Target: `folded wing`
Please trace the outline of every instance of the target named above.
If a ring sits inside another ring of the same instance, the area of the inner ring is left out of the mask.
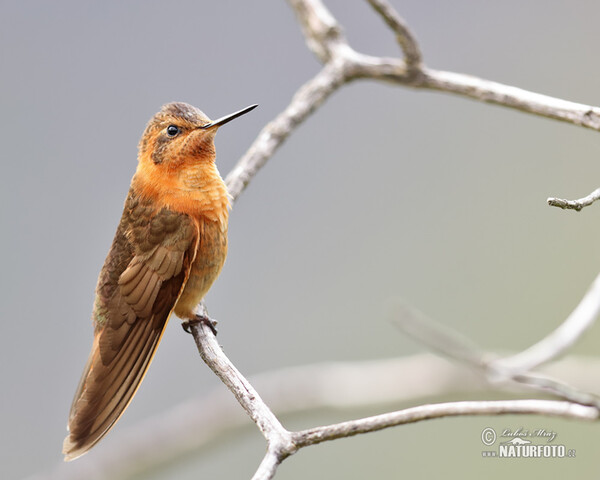
[[[197,228],[193,220],[186,215],[166,209],[156,211],[130,191],[121,222],[99,278],[93,314],[95,333],[92,349],[74,398],[69,417],[69,434],[62,445],[66,460],[71,460],[85,453],[107,433],[123,413],[137,390],[153,357],[171,312],[187,280],[197,247]]]

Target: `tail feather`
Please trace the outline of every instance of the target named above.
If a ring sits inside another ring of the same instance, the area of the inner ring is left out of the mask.
[[[95,340],[72,405],[68,425],[69,434],[63,442],[63,452],[66,461],[74,460],[88,451],[112,428],[128,406],[140,385],[152,360],[164,331],[164,325],[160,328],[150,319],[132,326],[132,331],[125,345],[108,365],[103,364],[100,353],[98,336]]]

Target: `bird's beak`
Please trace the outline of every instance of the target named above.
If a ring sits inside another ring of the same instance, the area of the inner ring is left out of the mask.
[[[218,119],[200,127],[197,128],[202,129],[210,129],[214,127],[218,127],[223,125],[249,112],[258,106],[257,104],[254,104],[236,112],[225,116]]]

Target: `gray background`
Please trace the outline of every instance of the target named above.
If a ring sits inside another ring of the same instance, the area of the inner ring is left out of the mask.
[[[600,186],[600,144],[595,132],[443,94],[359,81],[339,91],[286,142],[239,200],[230,218],[230,253],[225,269],[207,298],[211,314],[220,321],[220,342],[244,374],[319,361],[376,359],[422,351],[386,320],[384,304],[398,295],[441,322],[467,333],[486,349],[522,349],[559,324],[577,302],[599,269],[598,206],[578,214],[549,208],[544,201],[550,195],[577,198]],[[0,477],[18,478],[58,465],[69,405],[91,343],[90,312],[96,278],[113,236],[136,161],[136,145],[147,120],[165,101],[180,100],[197,105],[213,118],[255,102],[261,106],[217,134],[218,166],[225,175],[264,125],[286,106],[293,92],[319,69],[286,2],[117,1],[0,1],[0,92],[2,300],[0,304],[0,370],[2,377]],[[584,103],[600,105],[598,54],[600,4],[588,1],[394,1],[415,32],[430,67],[468,73]],[[576,470],[581,478],[598,470],[598,426],[540,417],[441,419],[303,450],[284,464],[277,478],[365,478],[376,470],[378,478],[474,478],[532,474],[565,475]],[[218,385],[174,317],[142,388],[115,430],[96,448],[100,451],[118,431]],[[265,448],[261,438],[251,426],[242,435],[224,439],[190,459],[146,478],[250,478]],[[486,426],[555,429],[561,443],[578,450],[576,460],[482,460],[480,434]],[[399,55],[393,37],[364,1],[327,0],[356,50],[379,55]],[[308,426],[382,412],[382,407],[356,412],[320,412],[310,417],[285,419],[290,426]],[[600,337],[596,328],[574,350],[595,356]]]

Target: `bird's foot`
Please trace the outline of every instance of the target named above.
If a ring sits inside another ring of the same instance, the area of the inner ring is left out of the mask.
[[[201,314],[197,314],[194,318],[186,320],[182,322],[182,327],[186,332],[191,334],[191,326],[195,324],[204,324],[208,326],[216,337],[217,331],[216,326],[218,322],[216,320],[212,319],[206,315]]]

